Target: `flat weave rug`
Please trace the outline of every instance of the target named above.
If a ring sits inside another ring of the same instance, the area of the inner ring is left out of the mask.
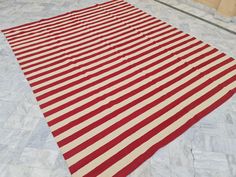
[[[2,30],[8,40],[41,108],[46,120],[67,163],[73,177],[107,177],[114,176],[123,177],[130,173],[159,149],[177,137],[199,120],[219,106],[232,96],[236,90],[236,61],[209,45],[142,11],[130,4],[122,0],[113,0],[53,17],[7,29]]]

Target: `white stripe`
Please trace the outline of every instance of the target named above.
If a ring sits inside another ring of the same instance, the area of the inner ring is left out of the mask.
[[[144,100],[138,104],[121,113],[121,114],[114,119],[109,120],[105,123],[102,124],[78,138],[72,141],[68,144],[62,147],[61,148],[61,149],[63,153],[67,152],[72,149],[72,148],[77,146],[99,133],[103,130],[121,120],[126,116],[136,111],[142,107],[143,107],[154,100],[162,96],[175,88],[188,81],[199,74],[199,71],[203,72],[204,71],[217,64],[222,61],[220,61],[219,60],[207,66],[206,66],[198,71],[195,71],[189,75],[170,86],[159,92],[154,95],[146,100]],[[175,78],[182,74],[188,70],[192,68],[189,65],[188,67],[183,69],[177,74],[173,76],[170,76],[162,81],[157,83],[151,87],[144,90],[131,97],[123,102],[120,107],[116,104],[115,108],[119,108],[146,94],[150,92],[159,86],[162,85]],[[102,117],[96,115],[96,119],[94,120],[88,120],[77,126],[67,131],[56,137],[57,141],[58,141],[62,140],[76,132],[105,116],[101,114]],[[53,131],[69,123],[65,121],[63,125],[60,121],[59,123],[52,126],[51,125],[51,130]],[[201,63],[202,63],[208,59],[210,58],[208,57],[201,62],[197,62],[199,63],[191,66],[195,66],[196,66]],[[121,129],[116,131],[123,131],[127,130],[123,127],[124,128],[118,128]],[[134,124],[138,121],[136,119],[135,121],[128,123]],[[119,98],[119,95],[115,98],[111,98],[113,99]],[[108,138],[109,140],[111,139],[110,134]],[[112,111],[115,111],[113,106]],[[120,93],[120,96],[124,94]],[[128,91],[131,92],[130,88]],[[178,94],[179,97],[182,96]],[[143,85],[147,83],[142,84]],[[157,108],[160,109],[162,108]]]
[[[80,37],[76,37],[70,40],[64,40],[59,43],[47,46],[42,47],[37,50],[30,51],[17,56],[20,57],[25,56],[30,54],[34,54],[34,53],[42,51],[46,49],[50,50],[50,52],[53,52],[63,48],[63,49],[68,47],[72,47],[75,45],[77,45],[83,42],[84,40],[78,41],[79,38],[82,38]],[[107,38],[111,38],[113,36],[119,36],[117,35],[127,32],[125,31],[130,31],[130,29],[123,30],[121,29],[127,28],[123,26],[118,28],[117,28],[110,31],[102,34],[101,36],[109,34],[118,30],[122,30],[123,31],[118,32],[114,34],[109,35],[102,38],[102,37],[96,40],[94,40],[85,44],[80,46],[81,47],[89,46],[90,45],[94,43],[98,43],[100,40],[101,42]],[[128,35],[137,33],[137,31],[132,31],[132,32],[124,34],[123,36],[125,35],[128,36]],[[155,24],[148,26],[142,29],[143,30],[144,30],[151,27],[157,25]],[[151,22],[146,22],[146,23],[138,25],[137,27],[142,26]],[[27,66],[31,64],[32,63],[28,63],[26,64],[21,65],[23,66]],[[101,35],[96,35],[96,39],[97,38]],[[54,47],[55,47],[58,46],[57,48],[53,49],[51,48]],[[162,26],[157,28],[157,29],[162,27],[164,26],[160,25]],[[113,41],[111,39],[111,41],[109,40],[109,43]],[[123,37],[122,36],[117,37],[119,38]],[[94,48],[95,48],[95,46],[91,46]],[[157,24],[161,24],[161,21],[160,23]],[[86,40],[89,41],[87,38]],[[41,53],[44,54],[44,53],[45,52]],[[36,47],[38,46],[33,46]],[[63,47],[58,47],[61,46]],[[168,26],[167,24],[166,26]]]
[[[52,22],[48,24],[47,22],[47,24],[40,21],[39,20],[38,24],[35,24],[19,27],[5,32],[6,35],[11,35],[23,30],[23,32],[26,28],[26,30],[30,28],[32,30],[40,27],[42,28],[48,25],[49,25],[53,26],[52,25],[61,21],[67,20],[68,21],[73,17],[76,15],[81,15],[83,16],[88,14],[92,12],[92,13],[96,14],[94,13],[101,11],[102,9],[100,8],[104,6],[105,5],[101,4],[100,5],[96,7],[97,6],[93,7],[93,10],[90,9],[86,10],[89,12],[85,13],[83,13],[87,11],[84,11],[81,13],[79,11],[77,12],[72,12],[72,15],[70,12],[68,15],[61,17],[59,17],[59,20]],[[104,8],[110,7],[109,8],[115,7],[120,4],[122,3],[117,3],[119,4],[112,4]],[[46,22],[52,21],[55,19],[51,19],[51,20],[45,19],[47,20]]]
[[[166,137],[171,133],[178,129],[178,128],[182,126],[189,120],[197,114],[213,103],[215,102],[225,95],[227,92],[236,87],[236,81],[235,81],[211,97],[207,100],[203,102],[202,103],[191,110],[182,117],[175,122],[170,125],[150,139],[138,147],[134,149],[131,153],[129,153],[123,158],[118,161],[118,162],[111,166],[98,176],[101,177],[107,177],[107,175],[113,176],[111,175],[113,175],[126,166],[139,156],[150,148],[155,144],[159,142]],[[83,176],[83,172],[82,175],[80,170],[75,173]],[[131,142],[127,140],[122,142],[123,143],[128,142],[126,143],[130,143]],[[136,140],[138,132],[134,137]],[[130,136],[129,140],[133,140]],[[91,168],[89,168],[89,171],[91,171]]]
[[[51,105],[44,108],[43,111],[46,112],[52,109],[61,105],[66,102],[68,102],[77,98],[80,93],[76,94],[66,98],[66,99],[59,101],[54,104]],[[90,102],[90,99],[96,99],[95,98],[100,96],[104,94],[109,91],[111,91],[116,88],[119,86],[115,85],[111,87],[99,93],[98,93],[91,98],[87,98],[88,99],[84,100],[83,101],[83,105],[86,100],[89,99]],[[172,51],[170,51],[157,57],[158,58],[162,58],[170,54],[187,46],[188,45],[192,45],[190,44],[195,42],[197,41],[193,41],[190,43],[188,43],[184,45],[179,47]],[[138,78],[137,74],[136,76],[134,76],[129,79],[122,82],[118,84],[120,86],[132,81],[137,78]],[[152,60],[147,62],[143,64],[142,63],[142,67],[150,64],[151,63],[155,62],[155,60]],[[158,50],[151,53],[147,55],[149,55],[149,56],[159,52],[162,50]],[[172,59],[170,57],[170,60],[164,61],[164,64],[168,62],[172,61],[176,58]],[[142,57],[141,57],[139,61],[140,61],[148,56],[146,55]],[[192,48],[194,49],[189,49],[190,52],[195,49],[197,48]],[[160,65],[159,65],[157,66],[156,66],[153,68],[160,67]],[[139,67],[141,66],[137,66],[137,69],[141,68]],[[132,72],[136,71],[134,70],[136,69],[132,69]],[[142,75],[145,73],[139,73]],[[151,70],[155,70],[153,69],[148,69]],[[78,101],[77,106],[79,103]],[[145,81],[141,82],[144,83],[144,82]],[[146,74],[146,71],[145,72]]]
[[[81,45],[78,44],[80,44],[85,43],[91,40],[95,40],[96,41],[95,39],[99,37],[99,35],[95,35],[97,36],[92,36],[92,37],[81,40],[79,42],[75,43],[80,46],[72,48],[76,51],[76,49],[80,49],[82,47],[87,45],[85,44]],[[22,64],[20,65],[23,67],[38,63],[39,62],[43,61],[48,62],[47,60],[50,58],[51,58],[51,60],[53,59],[54,55],[56,54],[49,56],[50,57],[45,57],[40,59],[38,59],[35,61],[31,61],[30,63]],[[118,29],[122,29],[125,27],[121,27],[120,28],[116,28],[116,29],[120,30]],[[44,54],[46,54],[50,53],[50,51],[48,52],[44,52]],[[109,34],[109,32],[107,32],[102,34],[106,35],[104,34]],[[55,61],[59,58],[57,58],[53,60],[55,60]],[[76,38],[77,40],[79,39],[77,38]],[[163,23],[162,25],[164,25]],[[168,26],[167,24],[166,26]],[[60,56],[59,54],[58,56]],[[53,56],[52,58],[51,56],[52,56]]]
[[[114,106],[108,110],[106,110],[96,115],[96,118],[86,120],[86,121],[72,128],[57,136],[56,139],[59,141],[69,136],[94,122],[107,115],[111,113],[110,109],[114,110],[119,108],[146,94],[154,89],[158,86],[162,85],[173,79],[173,76],[169,76],[169,77],[142,91],[126,100],[123,101],[119,103]],[[146,79],[142,81],[142,84],[138,83],[134,85],[129,88],[122,91],[110,97],[109,96],[109,100],[102,101],[98,104],[90,107],[89,108],[78,113],[78,116],[74,116],[70,118],[64,120],[52,126],[51,127],[52,132],[53,131],[65,125],[73,120],[75,120],[75,117],[80,117],[88,113],[92,110],[94,110],[102,105],[105,105],[110,99],[113,100],[120,97],[125,94],[130,92],[135,89],[141,86],[146,84],[159,76],[160,76],[176,68],[186,62],[182,61],[164,70],[157,74]],[[120,119],[124,116],[131,112],[145,105],[142,102],[134,107],[129,109],[129,110],[123,112],[115,121]],[[190,64],[188,67],[183,69],[176,74],[175,77],[177,77],[182,74],[188,70],[192,68]],[[181,55],[172,57],[171,60],[172,61],[179,57],[183,56],[183,54]],[[199,72],[195,73],[193,73],[191,78],[200,73],[197,73]],[[162,96],[165,92],[166,94],[165,90],[159,93]],[[210,57],[206,57],[202,62],[206,61]],[[169,59],[168,61],[163,63],[160,67],[167,63],[169,63]],[[199,53],[198,55],[194,55],[191,59],[200,55]],[[172,85],[169,89],[173,89]],[[196,67],[198,63],[194,65]],[[152,71],[148,71],[146,72],[150,72]],[[156,68],[152,69],[153,70]],[[113,121],[115,120],[110,120]],[[73,142],[76,143],[78,142]]]
[[[100,156],[96,158],[80,169],[76,172],[82,176],[86,174],[90,171],[95,167],[96,167],[103,162],[121,150],[125,147],[130,144],[155,127],[171,116],[175,114],[184,107],[198,98],[206,93],[210,90],[218,85],[219,83],[218,81],[214,81],[213,83],[207,86],[203,89],[196,93],[192,96],[185,100],[181,103],[175,107],[147,125],[143,127],[128,137],[112,148],[105,152]],[[227,93],[231,88],[235,87],[236,81],[229,86],[220,92]],[[231,73],[224,76],[220,79],[221,81],[222,82],[227,79],[231,77],[234,73],[235,72],[231,72]],[[202,110],[203,109],[211,104],[213,102],[207,101],[207,103],[203,102],[201,105],[205,103],[205,106],[200,106]],[[192,111],[191,111],[181,118],[181,120],[185,118],[187,114],[189,117],[193,116]],[[113,170],[117,169],[118,170],[122,169],[121,168],[120,164],[117,168],[113,168]],[[75,155],[79,156],[79,155],[83,156],[85,154],[78,153]],[[222,96],[219,92],[215,95],[216,98],[218,94]],[[67,161],[69,165],[72,165],[69,161],[68,159]],[[157,142],[158,141],[153,141],[152,145]],[[143,148],[144,144],[147,145],[147,143],[143,143],[142,146]],[[141,155],[138,152],[137,156]],[[134,156],[132,156],[132,161],[134,158]],[[176,124],[171,124],[171,126],[175,125]],[[197,114],[200,111],[196,111]],[[155,136],[157,136],[161,133],[159,133]],[[130,154],[126,155],[130,157]],[[171,103],[173,100],[172,98]],[[196,110],[196,107],[195,109],[192,110]],[[122,160],[119,161],[123,161],[123,158]],[[198,105],[197,108],[199,107]],[[169,131],[168,134],[170,133]]]
[[[37,36],[33,39],[30,39],[13,43],[11,43],[11,47],[12,45],[13,49],[15,49],[37,43],[42,42],[49,39],[55,39],[55,37],[65,36],[67,37],[69,36],[65,34],[69,34],[74,36],[78,35],[87,31],[88,32],[92,30],[94,27],[94,30],[101,28],[104,26],[114,23],[114,21],[113,21],[109,23],[105,23],[107,22],[111,20],[112,19],[108,19],[101,22],[96,23],[98,24],[84,24],[81,28],[81,24],[78,24],[78,26],[79,27],[72,30],[71,30],[60,34],[59,35],[57,31],[49,32],[52,34],[48,35],[44,36],[46,37],[41,36]],[[148,16],[143,13],[142,15],[141,13],[139,18],[141,18],[143,16]],[[122,24],[123,23],[119,21],[118,24]],[[48,42],[43,43],[46,44],[50,42]],[[76,34],[71,34],[71,33],[75,33]],[[134,16],[136,16],[135,15],[131,15]],[[128,18],[130,17],[125,17]],[[135,14],[137,15],[139,14]],[[124,14],[123,16],[125,16]],[[131,21],[130,19],[129,21]],[[73,27],[76,27],[77,25],[76,26]],[[84,29],[86,30],[83,30]]]
[[[113,25],[106,28],[100,29],[102,30],[97,30],[93,32],[91,32],[86,35],[81,36],[77,39],[81,39],[85,38],[84,40],[87,41],[85,40],[90,40],[94,38],[99,37],[95,34],[111,29],[112,29],[121,25],[122,24],[117,24],[115,25],[113,27]],[[22,63],[22,62],[31,60],[41,56],[44,56],[42,55],[33,55],[35,56],[28,57],[24,59],[22,59],[18,62]],[[44,52],[43,54],[51,53],[50,52],[50,51],[48,52]],[[89,29],[85,31],[89,32],[91,30]],[[92,34],[96,35],[91,37],[88,36],[91,36]],[[86,32],[84,31],[80,32],[82,33]],[[52,57],[56,54],[52,55],[50,56]],[[107,25],[103,25],[103,26],[107,26],[108,24]],[[130,21],[132,20],[128,20],[126,21]],[[75,34],[75,35],[79,35],[77,34],[79,33]],[[99,29],[101,27],[100,25]],[[87,37],[88,37],[90,38],[86,38]],[[69,51],[71,50],[66,50]],[[47,58],[49,57],[44,57]]]
[[[85,157],[93,151],[97,150],[99,148],[103,145],[107,143],[111,140],[114,139],[121,134],[130,128],[137,124],[143,120],[148,116],[151,115],[160,110],[175,100],[179,98],[186,93],[204,82],[209,79],[207,77],[203,77],[182,90],[178,91],[178,93],[177,93],[166,100],[148,110],[134,119],[123,125],[114,131],[104,137],[90,146],[85,149],[76,155],[73,156],[67,160],[70,164],[72,164],[79,160],[80,160]],[[150,98],[146,100],[145,100],[126,111],[122,112],[119,116],[116,116],[116,119],[112,119],[105,123],[101,125],[100,124],[100,129],[99,131],[99,127],[96,128],[79,138],[60,148],[64,154],[66,152],[79,145],[85,141],[99,133],[100,131],[105,129],[114,124],[125,117],[131,114],[132,113],[164,95],[180,85],[186,82],[192,78],[198,75],[199,73],[200,72],[196,71],[195,72],[183,79],[166,88],[160,92],[157,93]],[[221,71],[217,70],[215,71],[214,72],[214,76],[215,75]],[[156,88],[163,84],[159,83],[154,87]],[[202,69],[202,71],[207,70],[209,67]],[[232,62],[230,66],[229,64],[226,68],[232,66]],[[191,70],[191,67],[187,68]]]
[[[113,42],[121,39],[127,36],[138,33],[136,32],[130,32],[126,34],[121,35],[117,35],[121,32],[115,34],[119,37],[112,37],[114,38],[111,37],[115,35],[110,35],[97,40],[93,40],[90,42],[83,42],[86,44],[80,45],[81,49],[83,47],[87,47],[95,43],[99,43],[99,41],[103,42],[104,44],[114,45],[114,43]],[[60,60],[60,58],[55,58],[57,59],[47,60],[43,62],[45,63],[39,64],[39,61],[37,61],[29,63],[23,64],[22,67],[28,67],[30,68],[24,69],[25,72],[30,71],[31,71],[40,67],[47,65],[56,61]],[[162,24],[159,28],[167,27],[167,25]],[[112,38],[112,39],[109,40],[109,44],[106,40],[105,43],[104,40],[110,39],[108,38]],[[32,66],[33,64],[37,64],[36,66]],[[154,29],[158,29],[158,28],[154,28]],[[125,29],[124,31],[126,31]],[[112,44],[111,43],[112,40]],[[164,30],[163,31],[164,33]]]
[[[46,42],[42,44],[34,45],[36,46],[31,46],[24,48],[23,47],[20,51],[19,49],[16,54],[19,56],[23,56],[22,55],[18,55],[17,53],[22,52],[26,52],[23,54],[30,54],[40,51],[47,49],[49,49],[53,47],[58,45],[58,42],[57,44],[53,44],[51,40],[50,42]],[[61,45],[65,43],[66,44],[70,42],[76,41],[77,37],[76,37],[72,39],[69,39],[72,37],[69,35],[63,38],[60,38],[61,43],[60,41],[59,45]],[[149,21],[142,24],[137,25],[140,26],[142,26],[149,23],[153,21],[154,22],[157,20],[153,19]],[[155,23],[151,25],[150,24],[150,28],[152,26],[158,25],[160,23],[164,23],[162,22],[159,22]],[[38,47],[40,46],[40,47],[37,51],[37,49],[32,51],[28,51]],[[119,29],[123,29],[121,28],[116,28],[118,29],[111,30],[110,33],[113,33],[111,32]],[[121,33],[129,30],[131,29],[127,29],[125,30],[118,33]],[[140,23],[141,19],[139,22],[135,22],[138,23]],[[146,20],[148,19],[144,19],[142,21]],[[106,34],[101,34],[103,35],[107,34],[105,33]],[[92,41],[95,42],[97,41]],[[123,28],[125,28],[124,26]]]
[[[40,32],[33,32],[35,33],[30,32],[27,36],[18,37],[16,38],[15,36],[10,39],[9,39],[11,43],[13,42],[14,44],[12,45],[18,45],[23,42],[19,40],[21,40],[25,39],[24,42],[30,41],[44,37],[46,40],[47,38],[52,36],[51,34],[52,34],[69,30],[70,29],[74,28],[77,26],[81,31],[81,27],[84,28],[83,26],[87,23],[95,23],[95,24],[91,24],[92,26],[96,24],[97,23],[95,22],[101,21],[97,24],[101,24],[107,21],[110,21],[112,17],[113,19],[114,17],[110,14],[108,13],[105,17],[101,18],[98,17],[100,16],[104,16],[104,14],[100,15],[94,17],[89,19],[91,21],[87,21],[87,22],[82,18],[78,20],[76,20],[72,23],[67,25],[68,21],[63,23],[58,24],[55,26],[50,28],[46,28],[47,30],[47,32],[44,31]],[[124,15],[123,12],[119,12],[119,13],[115,15],[123,17],[122,16],[118,14],[123,14],[124,17],[125,16],[128,14],[133,13],[139,11],[137,10],[132,9],[134,10],[127,9],[129,10],[124,10],[124,12],[130,12]],[[118,10],[114,10],[114,13],[121,10],[119,8],[115,8]],[[63,28],[67,27],[68,26],[71,28],[67,28],[63,30],[60,29]],[[27,34],[28,33],[23,33],[23,35]],[[108,19],[106,19],[110,16],[112,16]],[[48,33],[48,32],[50,32],[50,36]],[[31,37],[30,38],[30,39],[27,38]],[[107,20],[102,20],[105,19]],[[142,14],[144,14],[143,12]],[[89,18],[88,16],[87,18]],[[65,32],[64,34],[66,34]],[[141,12],[140,13],[141,15]],[[64,24],[66,25],[63,25]],[[18,41],[20,42],[17,42]]]
[[[75,89],[90,83],[96,81],[98,79],[99,79],[108,75],[114,71],[118,70],[118,68],[116,68],[112,70],[96,77],[91,78],[89,81],[86,81],[82,83],[69,88],[66,90],[60,92],[60,96],[63,93],[67,93]],[[69,82],[64,82],[61,84],[59,84],[55,86],[49,88],[41,91],[42,92],[39,92],[35,95],[39,96],[50,91],[65,85],[77,80],[78,80],[78,78],[74,78],[70,80],[67,81]],[[48,97],[47,96],[47,100],[51,100],[49,99],[54,98],[58,96],[58,94],[55,94]],[[182,34],[178,35],[177,35],[171,38],[168,38],[167,41],[171,41],[170,40],[180,37]],[[149,46],[151,47],[146,48],[146,50],[150,49],[154,47],[154,44],[153,46]],[[127,67],[124,65],[119,67],[120,69],[120,67],[122,68]],[[42,100],[40,100],[41,105],[43,103],[45,102]],[[132,63],[131,61],[130,63],[126,64],[128,65]],[[142,50],[140,50],[139,52],[140,54]],[[162,43],[167,42],[165,41],[163,41]],[[158,46],[157,43],[156,46]],[[167,48],[166,45],[165,48]],[[125,51],[128,52],[128,50]],[[33,89],[35,89],[34,86]],[[139,45],[138,47],[140,47]],[[164,47],[163,48],[164,50]]]
[[[125,39],[119,42],[114,43],[114,41],[116,41],[120,39],[120,38],[124,38],[127,36],[131,35],[132,33],[130,33],[114,38],[112,39],[114,40],[108,40],[112,43],[106,45],[113,46],[114,46],[125,42],[142,36],[139,32],[137,35],[135,31],[135,35]],[[26,74],[28,75],[28,78],[44,72],[47,71],[49,71],[60,66],[64,65],[68,63],[68,61],[63,61],[57,64],[52,65],[39,70],[40,71],[35,71],[30,74]],[[31,71],[38,68],[38,66],[41,67],[48,64],[55,62],[58,60],[61,60],[61,58],[56,58],[55,60],[51,60],[45,61],[45,63],[40,64],[36,66],[30,68],[24,69],[24,72]],[[29,82],[33,83],[37,81],[41,80],[48,77],[48,75],[43,75],[41,76],[33,79]],[[95,60],[92,58],[87,60],[77,63],[79,64],[79,65],[88,63]],[[63,71],[65,71],[69,69],[75,67],[71,65],[68,66],[63,68]],[[85,50],[80,50],[81,53],[84,52],[88,51],[92,49],[90,46],[89,48],[83,49]],[[162,32],[164,32],[171,29],[169,28],[166,30],[160,31]],[[102,43],[102,44],[103,45],[99,44],[98,45],[102,46],[106,43]],[[51,72],[50,75],[53,75],[53,72]],[[96,46],[97,48],[98,46],[96,44]],[[76,59],[73,60],[76,61]],[[79,69],[82,70],[82,68]],[[69,74],[72,75],[72,73]],[[104,40],[103,38],[102,41]],[[90,45],[89,42],[88,44]],[[104,61],[99,61],[102,62]],[[58,70],[57,72],[59,72]]]

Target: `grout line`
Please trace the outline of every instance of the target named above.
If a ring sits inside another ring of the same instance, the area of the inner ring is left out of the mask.
[[[224,30],[235,35],[236,35],[236,32],[232,30],[229,29],[217,24],[207,20],[203,18],[197,16],[188,12],[175,7],[171,5],[166,3],[159,0],[153,0],[161,4],[169,7],[183,13],[198,19],[212,25],[222,29],[223,30]]]

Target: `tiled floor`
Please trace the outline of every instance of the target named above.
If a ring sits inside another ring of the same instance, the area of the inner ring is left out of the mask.
[[[46,123],[28,84],[22,73],[10,48],[4,36],[0,33],[0,177],[69,177],[70,174]],[[131,174],[130,177],[228,177],[236,177],[236,95],[219,108],[207,116],[181,136],[171,143],[157,152],[152,158],[148,160],[140,167]],[[127,0],[131,3],[153,15],[212,45],[224,52],[236,58],[236,36],[218,28],[171,9],[152,0]],[[75,9],[85,7],[95,3],[104,2],[104,0],[62,0],[58,1],[46,0],[38,0],[34,2],[31,0],[0,0],[0,29],[1,29],[52,16]]]

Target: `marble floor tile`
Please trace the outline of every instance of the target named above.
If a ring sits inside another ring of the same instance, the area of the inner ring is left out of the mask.
[[[35,148],[30,148],[26,147],[28,148],[24,148],[24,150],[21,155],[20,159],[19,159],[21,164],[24,165],[31,167],[38,168],[42,168],[46,169],[54,166],[55,162],[57,158],[58,153],[54,151],[50,150],[41,149]]]
[[[10,47],[2,33],[0,33],[0,177],[71,177],[66,164],[39,108],[31,89],[28,84],[22,72]],[[128,176],[131,177],[236,177],[236,95],[196,124],[177,139],[158,151],[149,159]],[[153,0],[126,0],[152,15],[216,47],[221,51],[226,53],[236,59],[236,36],[223,30],[165,6]],[[53,16],[73,10],[89,6],[97,3],[104,2],[107,0],[62,0],[58,1],[46,0],[0,0],[0,29],[2,29]],[[168,0],[166,2],[181,6],[180,0]],[[201,16],[211,15],[215,12],[205,11],[201,11]],[[189,9],[198,12],[193,7]],[[182,4],[185,0],[181,0]]]

